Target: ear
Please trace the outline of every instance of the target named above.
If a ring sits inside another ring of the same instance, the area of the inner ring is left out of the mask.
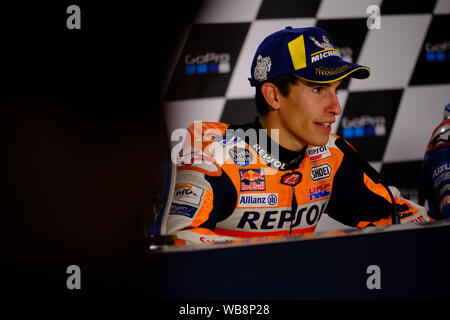
[[[267,82],[262,85],[261,90],[262,93],[266,101],[269,105],[271,107],[272,111],[278,111],[280,108],[280,103],[279,98],[280,94],[279,90],[273,83]]]

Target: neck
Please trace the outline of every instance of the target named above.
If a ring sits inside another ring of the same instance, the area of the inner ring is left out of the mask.
[[[307,145],[302,141],[300,141],[288,131],[284,129],[280,122],[278,117],[271,112],[259,118],[259,121],[263,129],[267,129],[267,134],[281,146],[291,151],[295,151],[296,152],[301,150]],[[271,135],[271,130],[278,130],[279,134],[279,141]]]

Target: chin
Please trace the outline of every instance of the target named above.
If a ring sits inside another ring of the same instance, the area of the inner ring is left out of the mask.
[[[327,137],[313,139],[309,142],[308,143],[309,145],[318,146],[323,146],[327,144],[329,139],[329,135],[325,136]]]

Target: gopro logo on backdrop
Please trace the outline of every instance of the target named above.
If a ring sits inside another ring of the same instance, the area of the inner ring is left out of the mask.
[[[342,138],[359,138],[375,136],[384,136],[386,133],[386,119],[382,116],[375,116],[375,117],[364,115],[363,116],[351,119],[351,120],[346,117],[343,117],[341,122],[342,126]]]
[[[437,62],[441,61],[450,60],[450,41],[445,41],[437,43],[431,44],[433,43],[427,42],[425,44],[425,49],[426,53],[425,57],[427,62]]]
[[[187,54],[185,57],[185,73],[189,75],[196,74],[204,74],[225,73],[229,73],[231,68],[230,67],[230,53],[221,53],[209,52],[202,54]]]

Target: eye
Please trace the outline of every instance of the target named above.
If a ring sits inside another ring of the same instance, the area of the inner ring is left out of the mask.
[[[312,91],[315,93],[321,93],[323,91],[324,87],[320,86],[316,87],[314,87]]]

